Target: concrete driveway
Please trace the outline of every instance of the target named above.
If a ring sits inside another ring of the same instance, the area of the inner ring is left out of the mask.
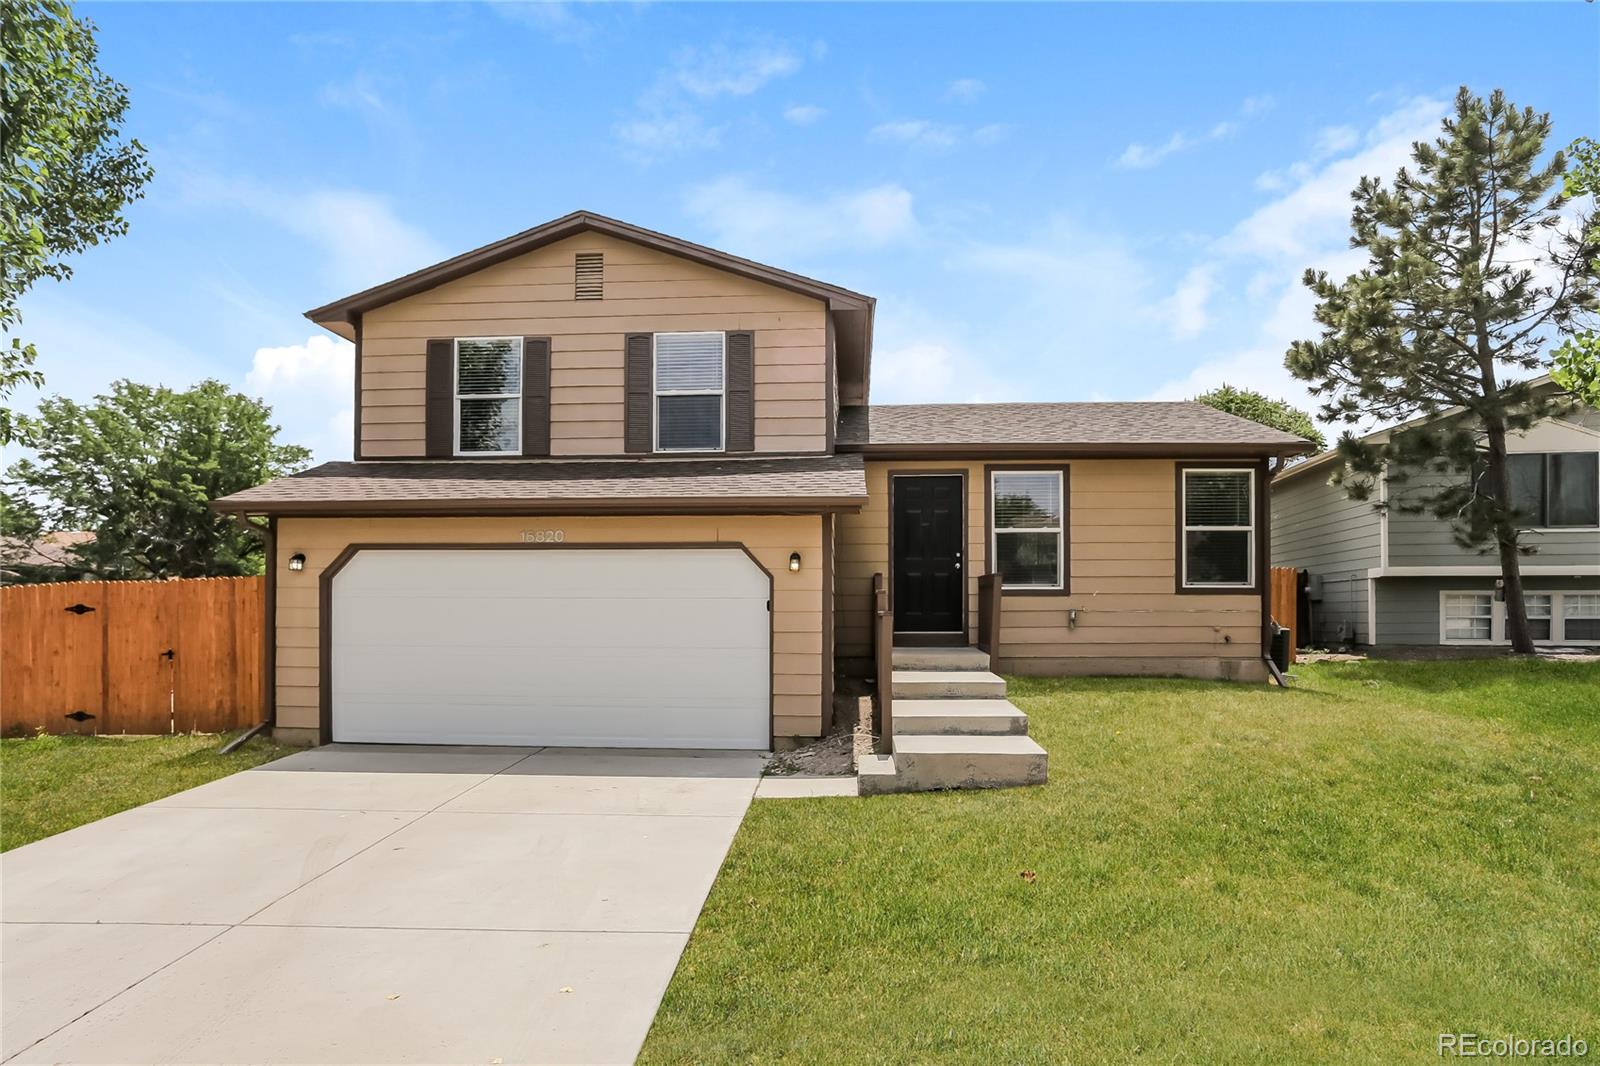
[[[155,1063],[628,1062],[634,1058],[757,783],[762,763],[759,754],[332,745],[280,760],[7,853],[0,861],[4,1057],[6,1061]]]

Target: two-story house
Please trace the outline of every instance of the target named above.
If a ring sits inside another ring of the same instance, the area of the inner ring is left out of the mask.
[[[781,747],[825,730],[838,667],[872,655],[873,574],[885,575],[895,645],[970,645],[978,634],[980,582],[993,569],[1002,573],[1002,668],[1015,672],[1165,674],[1263,680],[1269,480],[1277,460],[1307,448],[1302,440],[1192,403],[869,406],[874,300],[858,293],[589,213],[576,213],[308,312],[309,319],[356,344],[354,455],[223,499],[218,508],[268,520],[271,702],[277,736],[287,740],[743,748]]]
[[[1307,571],[1305,642],[1327,646],[1357,646],[1394,654],[1409,654],[1424,648],[1487,652],[1507,644],[1499,557],[1459,546],[1448,522],[1416,508],[1443,475],[1416,475],[1402,482],[1381,478],[1370,501],[1355,501],[1328,479],[1341,460],[1331,451],[1285,469],[1272,485],[1273,563]],[[1600,644],[1600,411],[1579,406],[1507,440],[1514,503],[1527,517],[1521,540],[1533,551],[1520,561],[1534,642],[1551,646]],[[1425,423],[1421,420],[1368,435],[1375,442]],[[1448,411],[1440,419],[1464,417],[1461,411]]]

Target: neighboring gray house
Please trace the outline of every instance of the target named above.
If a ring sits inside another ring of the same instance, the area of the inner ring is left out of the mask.
[[[1500,572],[1497,556],[1463,549],[1454,542],[1449,524],[1428,514],[1403,513],[1397,505],[1422,488],[1418,477],[1403,485],[1381,481],[1372,501],[1354,501],[1328,481],[1339,461],[1332,450],[1286,469],[1271,483],[1272,563],[1307,570],[1309,587],[1302,611],[1302,643],[1326,646],[1352,645],[1395,651],[1422,646],[1490,647],[1505,643],[1504,604],[1496,593]],[[1560,417],[1548,419],[1509,441],[1513,491],[1530,520],[1526,540],[1536,551],[1523,557],[1522,570],[1535,642],[1548,645],[1600,645],[1600,410],[1581,408]],[[1418,423],[1409,423],[1369,435],[1375,442]],[[1385,512],[1373,505],[1382,500],[1392,505]]]

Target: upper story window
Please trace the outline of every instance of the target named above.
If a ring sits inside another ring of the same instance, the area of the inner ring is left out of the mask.
[[[721,332],[680,332],[654,334],[655,451],[723,451],[724,445],[725,409],[725,334]]]
[[[521,337],[459,338],[455,340],[455,455],[519,455],[522,449],[521,413],[523,342]]]
[[[1065,477],[1061,470],[998,470],[991,472],[991,499],[992,557],[1004,589],[1062,590],[1064,586]]]
[[[1515,453],[1506,457],[1512,505],[1536,528],[1588,527],[1600,526],[1600,452],[1567,452],[1563,453]]]
[[[1181,472],[1181,583],[1184,588],[1250,588],[1255,586],[1255,479],[1253,470],[1184,468]]]

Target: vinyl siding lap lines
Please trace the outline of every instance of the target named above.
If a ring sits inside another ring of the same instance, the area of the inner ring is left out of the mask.
[[[627,332],[752,329],[755,333],[756,452],[820,452],[826,448],[826,310],[819,300],[607,237],[584,233],[367,313],[362,324],[362,455],[369,457],[417,455],[424,444],[424,347],[429,338],[480,335],[551,336],[551,450],[554,455],[623,454],[622,339]],[[573,255],[579,250],[605,254],[606,294],[604,300],[573,300]]]

